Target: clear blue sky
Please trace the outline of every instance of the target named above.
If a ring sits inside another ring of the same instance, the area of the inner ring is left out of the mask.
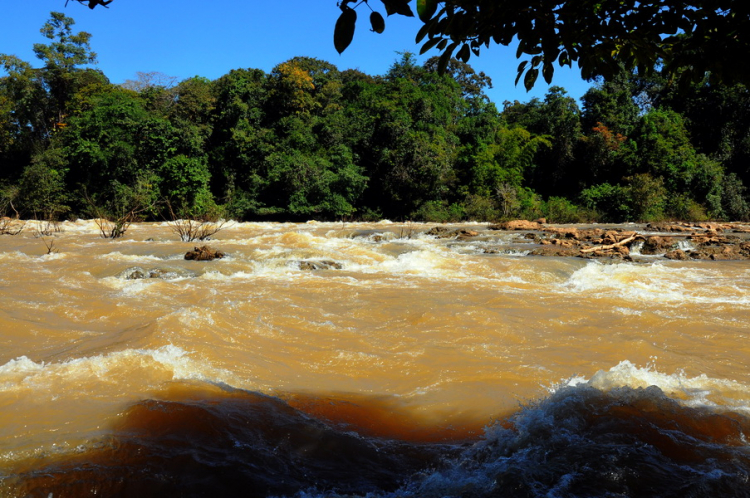
[[[59,11],[76,20],[75,31],[86,31],[92,34],[91,46],[98,55],[99,67],[115,84],[135,77],[137,71],[157,71],[182,79],[197,75],[215,79],[235,68],[258,68],[268,72],[276,65],[295,56],[311,56],[333,63],[340,69],[355,68],[372,75],[383,75],[404,50],[419,53],[414,38],[421,24],[418,19],[399,16],[386,17],[386,31],[379,35],[369,31],[367,4],[358,7],[359,19],[353,43],[341,56],[333,48],[333,27],[339,12],[335,0],[240,1],[178,0],[114,0],[108,9],[98,7],[92,10],[72,0],[65,8],[65,0],[4,0],[0,25],[0,53],[13,54],[34,64],[38,63],[31,48],[34,43],[47,42],[38,31],[49,17],[50,11]],[[478,71],[483,71],[492,78],[494,89],[488,91],[490,98],[500,106],[504,100],[527,101],[534,97],[543,98],[549,87],[542,81],[530,92],[514,84],[518,62],[513,47],[491,46],[478,57],[472,57],[470,64]],[[581,80],[578,71],[557,68],[553,84],[564,87],[572,97],[579,99],[591,85]],[[419,58],[421,62],[438,53],[433,50]],[[373,1],[372,6],[384,14],[381,2]]]

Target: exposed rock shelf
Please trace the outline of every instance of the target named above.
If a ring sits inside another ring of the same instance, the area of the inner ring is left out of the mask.
[[[631,228],[583,226],[556,226],[547,224],[542,220],[534,221],[516,220],[487,226],[485,230],[469,229],[449,230],[444,227],[434,227],[425,233],[438,238],[451,238],[466,240],[476,237],[489,236],[502,232],[513,234],[511,244],[524,244],[529,248],[528,255],[543,256],[622,259],[631,260],[637,256],[658,256],[678,260],[750,260],[750,225],[733,223],[666,223],[635,225]],[[484,248],[482,252],[490,254],[503,252],[492,248]]]

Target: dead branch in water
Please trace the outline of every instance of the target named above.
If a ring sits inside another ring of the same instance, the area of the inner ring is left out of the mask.
[[[55,246],[55,242],[54,239],[52,239],[48,240],[43,237],[41,237],[41,239],[45,246],[47,250],[47,255],[52,254],[58,252],[58,248]]]
[[[609,250],[618,247],[626,245],[632,242],[638,238],[638,235],[634,235],[619,242],[613,244],[598,246],[593,246],[589,248],[583,249],[579,252],[583,253],[587,253],[596,251],[601,250]]]

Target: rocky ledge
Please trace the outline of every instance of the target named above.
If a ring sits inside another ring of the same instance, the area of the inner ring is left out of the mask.
[[[675,260],[750,260],[750,225],[735,223],[662,223],[630,226],[626,228],[616,227],[603,228],[588,226],[570,226],[550,225],[544,220],[531,221],[517,220],[488,226],[486,231],[466,230],[452,230],[436,227],[426,233],[442,239],[447,236],[463,239],[504,231],[514,233],[512,244],[522,245],[528,248],[528,255],[633,260],[633,258],[658,256]],[[502,252],[489,248],[484,251],[490,253]]]

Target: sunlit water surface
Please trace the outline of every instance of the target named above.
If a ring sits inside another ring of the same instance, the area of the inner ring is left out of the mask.
[[[585,468],[564,456],[559,476],[540,476],[537,460],[501,467],[519,452],[534,453],[520,441],[548,423],[568,443],[584,435],[564,420],[595,418],[601,413],[652,427],[657,435],[679,430],[685,435],[677,455],[704,442],[720,454],[699,455],[691,475],[701,477],[695,489],[746,490],[748,472],[747,417],[750,406],[750,265],[746,262],[679,262],[656,258],[640,263],[524,256],[532,246],[513,243],[509,233],[483,231],[468,240],[436,239],[424,234],[430,225],[387,223],[229,223],[208,244],[227,253],[226,258],[209,262],[186,261],[183,254],[198,243],[182,242],[168,224],[136,224],[119,240],[102,239],[92,220],[62,223],[62,231],[44,238],[57,251],[51,253],[30,227],[17,236],[0,236],[0,491],[9,496],[86,496],[95,489],[114,495],[205,492],[203,487],[179,488],[180,477],[154,479],[156,462],[117,456],[128,452],[123,434],[138,434],[141,455],[146,440],[164,434],[153,427],[180,426],[173,420],[157,421],[154,414],[186,409],[217,410],[216,420],[235,420],[260,403],[264,419],[281,420],[274,410],[286,410],[341,437],[351,436],[406,458],[416,445],[432,455],[425,463],[411,459],[398,476],[345,484],[335,476],[347,474],[336,459],[321,463],[332,476],[283,487],[284,466],[263,485],[237,478],[247,496],[341,493],[431,496],[469,495],[501,493],[505,496],[587,495]],[[637,494],[640,473],[618,461],[597,478],[613,481],[612,493]],[[289,435],[271,433],[229,437],[236,448],[266,437],[271,448]],[[630,449],[650,444],[659,455],[670,459],[670,449],[639,430]],[[147,476],[140,488],[117,487],[127,466]],[[337,262],[341,268],[304,270],[299,262]],[[85,469],[86,486],[72,489],[66,479]],[[607,453],[615,443],[605,443],[584,457],[589,461]],[[136,271],[160,270],[160,278],[127,279]],[[561,443],[534,436],[547,454]],[[527,464],[530,484],[514,482]],[[185,436],[180,452],[201,436]],[[307,456],[318,464],[330,456],[314,453]],[[245,427],[260,423],[252,417],[241,424]],[[729,468],[708,461],[729,461]]]

